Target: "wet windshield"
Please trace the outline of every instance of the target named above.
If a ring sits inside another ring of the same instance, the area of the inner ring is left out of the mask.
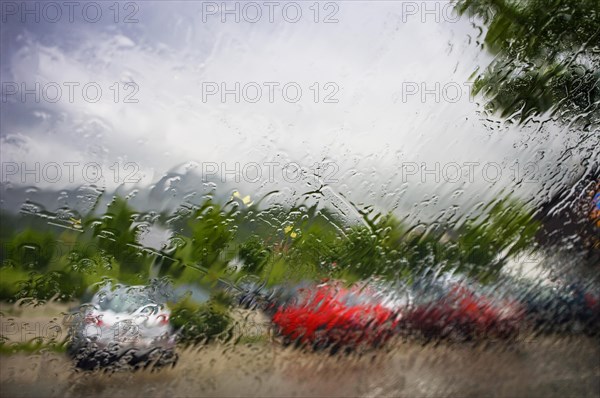
[[[600,100],[600,2],[596,0],[535,0],[91,1],[22,1],[0,2],[0,384],[6,396],[410,396],[597,397],[600,374]],[[122,327],[112,323],[111,313],[153,312],[157,303],[155,314]],[[97,305],[104,317],[89,309]]]
[[[138,310],[147,305],[151,305],[152,303],[155,307],[157,303],[155,303],[147,297],[140,295],[134,296],[136,295],[115,294],[113,297],[102,300],[99,301],[100,308],[103,310],[110,310],[114,312],[121,313],[132,313]]]

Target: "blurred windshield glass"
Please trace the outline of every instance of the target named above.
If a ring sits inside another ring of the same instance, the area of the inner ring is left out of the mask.
[[[597,396],[600,317],[600,8],[599,0],[257,1],[26,1],[0,3],[0,217],[0,380],[10,396],[236,395],[381,396]],[[156,320],[164,336],[144,336],[132,328],[127,344],[105,336],[91,338],[86,330],[101,330],[98,318],[74,329],[70,317],[97,301],[102,309],[128,314],[154,303],[172,311]],[[304,299],[303,292],[340,288],[339,308],[323,313],[323,303]],[[378,321],[344,325],[345,309],[377,306]],[[108,382],[96,371],[121,367],[120,382]]]

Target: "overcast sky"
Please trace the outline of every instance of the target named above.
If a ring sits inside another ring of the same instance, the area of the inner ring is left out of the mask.
[[[447,2],[408,2],[393,1],[318,3],[274,3],[272,10],[261,1],[249,7],[237,2],[239,13],[222,14],[216,7],[222,2],[165,2],[121,2],[118,15],[112,2],[98,3],[101,14],[96,18],[96,6],[74,8],[72,23],[67,6],[58,2],[62,16],[40,3],[31,15],[20,9],[3,9],[1,64],[3,91],[1,115],[3,186],[33,185],[57,190],[82,184],[85,165],[95,162],[102,166],[102,178],[97,184],[112,189],[123,183],[125,190],[151,185],[170,171],[214,172],[212,161],[231,170],[255,161],[261,166],[259,180],[234,183],[243,196],[259,197],[275,189],[297,197],[324,182],[323,201],[347,200],[417,214],[424,208],[437,215],[453,204],[468,212],[471,205],[509,191],[526,198],[550,194],[540,189],[569,136],[551,122],[543,126],[544,141],[532,138],[540,126],[513,127],[482,118],[480,98],[469,98],[469,86],[474,72],[485,67],[492,59],[481,47],[481,32],[471,20],[456,18]],[[323,163],[319,180],[309,174],[296,183],[293,172],[283,178],[283,164],[294,162],[311,171],[315,163]],[[62,177],[54,180],[51,166],[39,171],[39,183],[23,173],[22,165],[35,170],[34,162],[60,164]],[[539,174],[515,188],[514,176],[533,171]],[[239,81],[239,104],[233,93],[221,98],[222,85],[233,91]],[[39,102],[32,93],[23,98],[22,88],[35,89],[38,82]],[[124,179],[139,171],[140,183]],[[246,168],[246,179],[256,176],[256,169]],[[572,168],[580,161],[575,157],[564,165]],[[57,85],[63,90],[55,103]],[[95,103],[97,86],[103,91]],[[256,101],[257,86],[263,91]],[[87,101],[82,89],[87,84]],[[227,4],[234,11],[236,2]]]

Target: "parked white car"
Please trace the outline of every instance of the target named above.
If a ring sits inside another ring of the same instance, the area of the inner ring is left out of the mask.
[[[82,305],[79,312],[75,314],[71,325],[68,352],[76,361],[76,366],[87,370],[110,366],[125,366],[144,367],[149,365],[162,366],[175,363],[177,359],[175,351],[176,336],[170,323],[171,312],[167,306],[149,286],[126,286],[120,285],[113,289],[109,286],[100,289],[93,297],[90,303]]]

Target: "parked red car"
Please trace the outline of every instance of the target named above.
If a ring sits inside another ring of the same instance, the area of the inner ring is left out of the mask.
[[[347,288],[337,283],[326,283],[318,285],[298,288],[293,298],[285,303],[277,305],[272,314],[272,321],[287,343],[295,342],[300,345],[312,345],[315,349],[331,347],[332,352],[342,348],[353,349],[360,346],[377,347],[386,342],[393,334],[398,324],[399,314],[391,308],[384,306],[368,289],[359,287]]]
[[[443,284],[428,288],[429,292],[434,291],[434,294],[422,295],[415,293],[416,301],[404,314],[402,321],[403,327],[410,332],[416,332],[426,338],[455,338],[461,340],[469,340],[482,337],[501,338],[508,338],[517,335],[524,316],[522,306],[515,301],[497,298],[476,292],[464,283],[458,282],[447,282]]]

